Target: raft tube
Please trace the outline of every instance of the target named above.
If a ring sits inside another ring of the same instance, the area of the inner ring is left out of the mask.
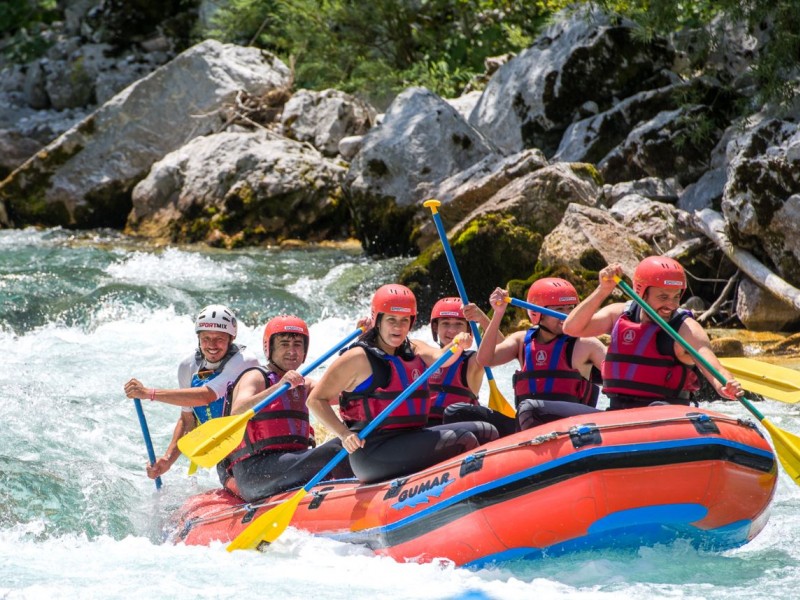
[[[776,460],[771,448],[754,423],[710,411],[682,406],[660,406],[576,416],[514,434],[417,473],[378,484],[360,484],[354,480],[326,481],[311,490],[297,508],[291,524],[297,528],[343,541],[367,545],[377,554],[390,556],[399,561],[449,559],[457,565],[477,567],[494,562],[537,558],[587,550],[636,548],[686,539],[697,548],[719,552],[746,544],[765,527],[777,480]],[[292,491],[249,504],[221,489],[191,497],[172,517],[168,529],[172,542],[203,546],[215,541],[229,542],[261,514],[292,496]]]

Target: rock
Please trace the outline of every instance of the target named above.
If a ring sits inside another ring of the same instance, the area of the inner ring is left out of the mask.
[[[625,196],[616,203],[609,209],[609,213],[631,232],[655,247],[662,248],[672,248],[684,239],[683,229],[678,226],[677,210],[673,205],[653,201],[634,193]],[[688,214],[683,220],[688,221]]]
[[[727,181],[727,168],[717,168],[705,172],[696,182],[686,187],[678,202],[678,207],[683,210],[689,212],[698,211],[707,208],[719,208],[725,185]]]
[[[513,217],[497,214],[487,214],[476,218],[450,238],[451,248],[470,300],[485,308],[487,300],[492,290],[522,273],[533,272],[542,236],[523,226]],[[441,243],[431,245],[400,273],[399,281],[413,290],[417,299],[419,315],[423,318],[429,315],[435,301],[441,297],[458,295]]]
[[[568,206],[573,203],[596,207],[600,196],[599,180],[596,172],[591,165],[578,163],[557,163],[533,171],[521,177],[514,179],[471,213],[454,228],[458,230],[466,226],[468,222],[486,214],[498,213],[514,216],[520,225],[528,228],[533,232],[546,235],[560,223]]]
[[[205,241],[213,245],[231,247],[300,238],[312,242],[347,237],[349,216],[341,200],[341,184],[346,170],[326,159],[309,145],[275,137],[262,130],[243,133],[223,133],[197,138],[155,164],[147,177],[137,184],[133,191],[133,207],[128,222],[127,232],[178,242]]]
[[[283,129],[283,134],[288,138],[310,143],[326,156],[337,156],[340,141],[345,137],[363,135],[372,127],[377,113],[374,108],[354,97],[339,91],[330,89],[320,92],[301,90],[293,94],[284,106],[280,121]]]
[[[492,155],[459,173],[446,179],[431,190],[431,196],[442,202],[439,213],[446,228],[464,220],[488,199],[515,180],[544,167],[549,164],[540,150],[531,149],[503,158]],[[429,219],[419,227],[416,243],[421,250],[439,238],[433,220]]]
[[[0,181],[39,150],[42,146],[40,143],[33,139],[23,136],[17,132],[0,129]]]
[[[363,136],[346,136],[339,141],[338,150],[339,153],[344,160],[351,161],[354,156],[360,151],[363,143]]]
[[[586,116],[581,109],[588,100],[595,101],[600,111],[606,111],[621,98],[626,98],[640,91],[661,87],[674,81],[668,70],[673,61],[673,54],[664,40],[656,39],[647,44],[636,35],[633,23],[623,20],[613,20],[596,9],[585,6],[576,10],[559,14],[555,23],[543,32],[534,44],[499,69],[492,78],[470,117],[470,124],[482,131],[505,153],[517,152],[525,148],[539,147],[549,158],[555,153],[564,132],[571,123]]]
[[[9,176],[0,186],[0,198],[5,200],[10,219],[19,227],[31,224],[54,225],[81,228],[123,226],[131,207],[131,191],[134,185],[145,176],[154,162],[196,137],[216,131],[223,123],[222,110],[242,88],[257,95],[286,84],[290,78],[289,69],[274,57],[258,50],[206,41],[188,50],[169,63],[124,90],[91,115],[53,142]]]
[[[668,181],[657,177],[648,177],[642,179],[629,181],[607,186],[608,190],[604,190],[604,196],[609,207],[612,206],[625,197],[632,194],[642,197],[646,199],[671,204],[675,204],[678,198],[678,193],[676,190],[676,183],[672,180]]]
[[[800,171],[800,127],[797,122],[755,115],[752,119],[754,125],[730,140],[727,148],[729,164],[722,202],[722,211],[730,229],[730,237],[736,245],[750,250],[791,283],[800,284]]]
[[[712,352],[719,357],[739,357],[744,356],[744,346],[741,340],[733,337],[722,337],[718,338],[713,338],[710,340]]]
[[[776,298],[746,278],[742,278],[738,285],[736,304],[736,312],[741,322],[750,331],[783,331],[787,324],[797,322],[800,318],[800,312],[788,304]]]
[[[465,120],[467,120],[477,104],[483,92],[477,91],[472,91],[457,98],[449,99],[446,100],[450,105],[458,111]]]
[[[590,271],[596,272],[608,264],[620,263],[628,276],[632,275],[639,262],[646,256],[652,253],[648,244],[624,226],[618,223],[606,212],[594,207],[570,203],[560,223],[544,239],[538,259],[544,267],[566,266],[573,270]]]
[[[495,153],[494,147],[477,131],[468,125],[455,109],[439,97],[424,88],[410,88],[397,96],[388,109],[381,124],[371,129],[364,137],[361,150],[352,161],[347,177],[348,196],[355,222],[359,224],[358,236],[368,254],[393,255],[413,252],[414,217],[422,210],[421,203],[430,196],[430,191],[434,185]]]

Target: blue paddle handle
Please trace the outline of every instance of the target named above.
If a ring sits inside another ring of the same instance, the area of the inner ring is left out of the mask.
[[[563,320],[569,315],[563,313],[537,305],[515,298],[510,298],[509,302],[511,305],[526,309]]]
[[[454,352],[455,346],[446,352],[429,367],[363,429],[358,434],[359,439],[364,439],[382,423],[393,411],[398,405],[404,401],[449,359]],[[323,467],[303,488],[307,492],[316,485],[344,458],[349,454],[344,447],[340,452]]]
[[[312,363],[300,369],[299,373],[304,377],[313,371],[339,350],[363,333],[362,329],[358,328],[326,352]],[[253,407],[253,412],[257,413],[289,389],[290,387],[289,383],[283,383],[280,387]]]
[[[138,398],[133,398],[141,429],[147,450],[150,463],[154,466],[156,461],[155,454],[148,427],[140,399]],[[162,485],[162,481],[159,475],[155,480],[156,490],[160,489]]]
[[[438,211],[433,210],[432,216],[444,250],[446,258],[452,274],[462,302],[465,305],[469,303],[465,287],[462,280],[440,216]],[[472,334],[475,339],[477,345],[480,346],[482,339],[477,324],[473,321],[468,321],[471,329]],[[484,367],[485,374],[490,382],[494,379],[491,369],[488,367]]]

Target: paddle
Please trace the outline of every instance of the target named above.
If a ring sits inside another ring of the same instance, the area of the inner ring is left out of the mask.
[[[776,453],[785,470],[792,478],[796,484],[800,486],[800,437],[794,435],[779,428],[766,419],[757,408],[745,398],[741,397],[736,399],[743,404],[762,424],[770,433]],[[616,283],[660,326],[677,342],[690,353],[692,357],[715,377],[723,385],[727,383],[727,379],[703,357],[666,322],[637,294],[618,276],[614,276]]]
[[[221,417],[209,420],[181,438],[178,442],[179,449],[195,463],[207,468],[213,467],[237,447],[243,438],[247,423],[252,417],[290,388],[289,383],[284,383],[279,388],[243,414]],[[326,352],[312,363],[300,369],[299,373],[304,376],[313,371],[330,357],[364,332],[364,328],[358,328]]]
[[[438,209],[441,204],[438,200],[431,199],[424,202],[423,205],[431,210],[433,219],[439,236],[452,274],[462,302],[465,305],[469,303],[468,297],[450,246]],[[510,418],[515,418],[515,410],[500,392],[495,381],[492,371],[489,367],[484,367],[490,392],[488,404],[489,408]],[[476,322],[469,321],[472,333],[478,346],[481,342],[481,338]]]
[[[247,549],[251,550],[258,549],[264,543],[269,544],[275,541],[288,526],[300,502],[311,489],[316,485],[343,459],[349,454],[343,447],[336,456],[332,459],[302,488],[289,499],[268,511],[256,519],[226,547],[229,552],[236,550]],[[446,362],[457,349],[457,345],[454,345],[429,367],[401,393],[363,429],[358,434],[359,439],[364,439],[385,420],[395,408],[408,398],[411,394]]]
[[[720,358],[721,364],[732,373],[745,389],[778,401],[792,404],[800,401],[800,371],[746,357],[737,357],[735,358]]]
[[[148,427],[140,399],[138,397],[133,399],[147,451],[149,459],[151,465],[155,465],[156,459]],[[161,489],[162,483],[161,477],[160,476],[155,479],[155,485],[157,490]]]
[[[563,320],[567,318],[567,314],[521,300],[516,298],[506,297],[505,301],[511,305],[526,309]]]

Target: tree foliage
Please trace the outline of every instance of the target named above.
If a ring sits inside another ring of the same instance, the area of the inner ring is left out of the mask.
[[[295,57],[297,86],[318,89],[332,87],[364,94],[378,104],[410,85],[423,85],[443,96],[456,96],[472,76],[484,72],[484,61],[487,57],[525,48],[552,14],[568,4],[567,0],[374,0],[367,2],[352,0],[231,0],[217,14],[210,34],[222,40],[253,44],[270,50],[284,58]]]
[[[794,99],[797,93],[800,59],[800,0],[598,0],[599,5],[608,10],[629,18],[641,26],[643,36],[668,35],[674,32],[691,29],[697,32],[694,62],[701,62],[707,54],[716,49],[720,43],[719,34],[725,29],[740,23],[745,25],[750,33],[757,38],[766,38],[753,62],[752,71],[758,91],[757,99],[760,103],[771,102],[786,104]]]

